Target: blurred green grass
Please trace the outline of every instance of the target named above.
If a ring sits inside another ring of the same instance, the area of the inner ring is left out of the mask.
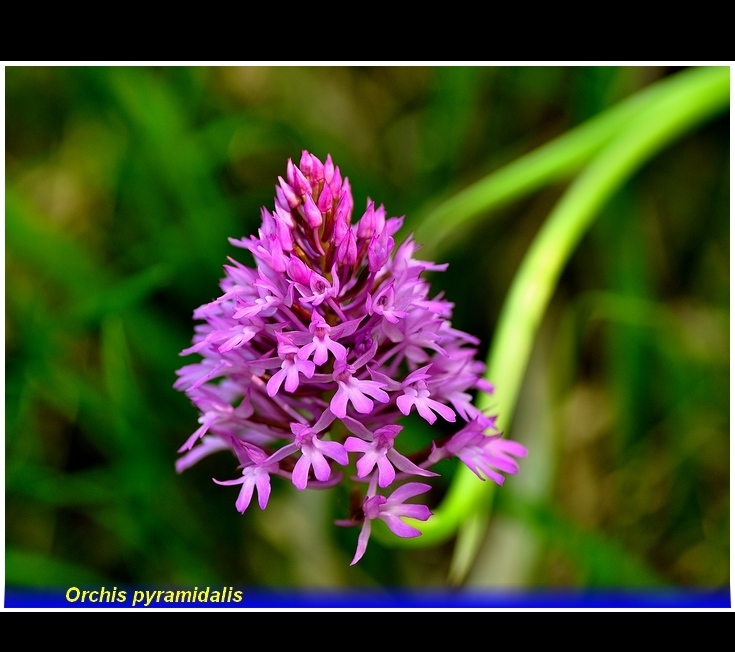
[[[5,375],[6,581],[7,586],[69,586],[85,582],[312,587],[316,586],[443,585],[448,571],[452,545],[410,552],[385,548],[376,540],[358,567],[349,567],[357,532],[332,527],[348,499],[338,491],[308,495],[276,482],[268,510],[236,513],[233,493],[210,481],[232,476],[232,462],[214,456],[179,477],[173,467],[177,449],[196,427],[196,411],[171,386],[192,332],[191,310],[214,297],[228,254],[249,263],[226,239],[256,232],[262,205],[271,206],[277,175],[304,149],[332,157],[352,182],[357,213],[369,196],[415,225],[440,200],[677,69],[658,67],[309,67],[130,67],[6,66],[6,371]],[[511,435],[532,450],[520,473],[497,492],[497,514],[468,584],[532,587],[725,586],[729,583],[729,177],[729,121],[724,115],[682,139],[648,164],[607,207],[568,265],[542,327]],[[475,227],[460,229],[446,248],[420,252],[451,267],[430,280],[455,303],[454,324],[482,338],[482,356],[487,351],[502,300],[528,244],[565,187],[562,182],[501,209]],[[535,454],[553,460],[548,477],[533,476]],[[510,530],[525,542],[524,555],[502,543]],[[523,491],[534,482],[543,484],[541,500]]]

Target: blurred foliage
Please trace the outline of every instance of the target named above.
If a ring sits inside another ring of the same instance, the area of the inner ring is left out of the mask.
[[[250,264],[226,239],[256,232],[262,205],[271,206],[277,177],[304,149],[333,158],[352,183],[357,213],[369,196],[413,225],[444,198],[677,69],[658,67],[413,67],[198,67],[10,66],[5,69],[6,145],[6,370],[5,375],[6,585],[46,587],[89,583],[331,587],[444,585],[452,549],[392,550],[373,539],[361,564],[349,567],[358,531],[333,527],[349,500],[338,491],[302,493],[276,480],[268,509],[235,512],[236,489],[219,488],[210,479],[232,477],[233,462],[226,456],[208,458],[179,477],[173,469],[177,449],[196,427],[196,410],[171,385],[193,331],[192,309],[217,296],[223,264],[230,255]],[[512,437],[530,447],[530,456],[497,493],[496,513],[468,585],[533,587],[726,586],[729,581],[729,241],[729,116],[721,116],[686,136],[645,166],[608,205],[566,268],[544,321],[516,413]],[[454,325],[481,337],[485,356],[506,290],[530,241],[566,186],[562,182],[503,208],[477,226],[454,234],[451,247],[424,249],[421,255],[451,265],[430,280],[455,303]]]

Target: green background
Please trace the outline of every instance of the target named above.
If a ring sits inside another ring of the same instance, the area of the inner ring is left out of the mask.
[[[268,509],[234,510],[238,488],[217,487],[210,478],[234,478],[234,459],[225,454],[206,459],[180,476],[174,470],[177,449],[197,427],[197,412],[172,385],[193,331],[192,309],[216,297],[227,255],[252,265],[249,255],[227,241],[257,232],[261,206],[272,207],[277,176],[306,149],[323,159],[329,153],[352,184],[357,218],[368,197],[385,204],[389,215],[406,215],[405,235],[414,228],[425,245],[418,257],[450,264],[447,272],[430,275],[433,291],[444,290],[455,306],[453,325],[481,338],[480,356],[486,356],[502,303],[527,247],[568,184],[555,182],[441,238],[421,228],[422,218],[457,191],[679,69],[656,66],[359,66],[133,67],[9,66],[5,68],[6,163],[5,280],[5,470],[6,586],[61,587],[84,584],[283,587],[445,586],[454,544],[404,551],[374,537],[362,562],[350,568],[358,531],[333,527],[345,510],[340,491],[302,492],[276,478]],[[723,587],[730,583],[729,314],[730,274],[729,115],[721,115],[681,138],[642,168],[607,204],[565,268],[539,332],[509,433],[531,451],[520,468],[496,493],[490,528],[464,584],[469,586],[534,588]],[[437,501],[454,471],[448,464],[433,493]]]

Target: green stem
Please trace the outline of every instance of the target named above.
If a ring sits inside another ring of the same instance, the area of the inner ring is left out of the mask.
[[[554,209],[532,244],[513,282],[504,305],[488,359],[487,377],[497,384],[497,392],[493,397],[481,396],[477,407],[488,408],[491,400],[500,416],[498,425],[506,431],[510,423],[518,394],[537,330],[563,267],[600,208],[621,185],[642,165],[667,145],[695,126],[726,109],[729,103],[729,67],[696,68],[679,75],[680,84],[668,86],[670,92],[660,95],[630,122],[590,163],[573,183]],[[411,539],[392,538],[391,543],[401,546],[426,547],[438,544],[452,537],[465,520],[485,507],[495,486],[492,482],[482,482],[467,468],[462,466],[455,475],[444,500],[427,523],[410,522],[422,531],[422,536]]]

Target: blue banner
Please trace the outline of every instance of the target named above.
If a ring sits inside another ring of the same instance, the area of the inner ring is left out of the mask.
[[[94,587],[70,587],[48,591],[5,587],[4,607],[21,609],[60,608],[149,609],[172,608],[176,609],[199,608],[266,609],[328,609],[339,608],[414,609],[559,608],[563,609],[598,608],[633,608],[678,609],[682,608],[729,609],[732,605],[730,589],[577,591],[493,591],[465,589],[457,590],[352,590],[348,591],[326,590],[301,591],[252,589],[240,586],[150,588],[107,585]]]

